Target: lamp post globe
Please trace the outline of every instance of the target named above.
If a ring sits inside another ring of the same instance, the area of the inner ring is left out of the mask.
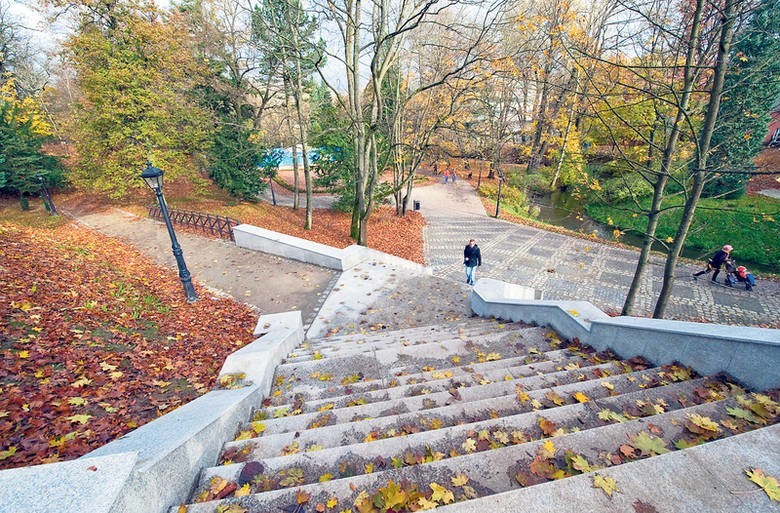
[[[191,303],[197,301],[198,297],[193,287],[191,276],[187,268],[184,260],[182,248],[178,242],[172,225],[166,203],[163,194],[163,170],[152,166],[150,162],[147,162],[146,167],[142,172],[141,177],[153,192],[155,192],[162,216],[165,223],[171,240],[173,253],[176,260],[180,278],[182,283],[187,301]]]

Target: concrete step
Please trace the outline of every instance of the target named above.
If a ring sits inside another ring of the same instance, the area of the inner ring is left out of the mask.
[[[245,461],[260,461],[268,468],[273,465],[297,466],[302,459],[315,457],[320,464],[329,457],[337,457],[345,451],[358,453],[368,464],[378,456],[387,457],[400,449],[420,452],[459,437],[464,439],[472,433],[487,431],[495,433],[502,430],[507,434],[519,431],[532,438],[562,434],[567,431],[588,429],[599,425],[655,415],[659,412],[682,408],[686,404],[693,404],[696,397],[701,404],[730,396],[730,389],[722,383],[703,378],[699,378],[656,388],[630,391],[617,396],[593,397],[586,403],[574,403],[548,409],[539,409],[514,414],[515,408],[485,410],[490,413],[479,419],[471,415],[430,417],[440,420],[436,423],[407,419],[381,430],[370,430],[362,440],[354,437],[355,433],[326,428],[304,431],[293,438],[274,435],[251,440],[226,444],[225,452]],[[216,474],[228,480],[236,480],[244,463],[208,468],[200,479],[202,487]],[[572,386],[552,388],[557,395],[566,397]],[[375,442],[359,450],[355,446],[365,442]],[[579,392],[585,394],[592,390],[580,387]],[[545,418],[545,433],[539,420]],[[706,396],[697,395],[702,389],[707,391]],[[291,452],[293,444],[300,452]],[[402,427],[407,421],[406,434]],[[682,396],[692,398],[681,401]],[[280,441],[288,444],[279,447]],[[708,391],[718,391],[714,396]]]
[[[307,387],[295,387],[279,397],[285,399],[292,397],[292,401],[279,406],[269,406],[265,411],[267,418],[318,411],[325,405],[329,409],[355,406],[389,399],[416,396],[486,384],[499,381],[507,381],[535,375],[540,375],[586,367],[590,364],[586,358],[566,350],[560,350],[503,360],[487,362],[463,367],[454,367],[411,374],[399,371],[393,378],[345,383],[325,389],[312,390]]]
[[[384,333],[363,339],[340,337],[333,346],[319,340],[305,358],[279,365],[271,395],[239,431],[237,439],[225,444],[218,466],[204,469],[186,511],[245,513],[296,511],[411,511],[453,503],[447,509],[467,512],[472,501],[639,460],[773,424],[780,412],[776,390],[764,395],[749,394],[725,377],[701,377],[679,365],[656,367],[641,359],[622,360],[569,343],[545,329],[491,323],[417,329],[401,334]]]
[[[319,360],[311,360],[280,365],[277,370],[269,402],[269,406],[281,406],[305,400],[315,400],[319,398],[350,394],[359,382],[369,390],[393,386],[399,376],[435,371],[432,376],[445,376],[447,371],[457,367],[468,366],[519,357],[527,360],[534,361],[544,357],[543,352],[557,349],[559,345],[550,342],[541,328],[520,332],[485,335],[477,340],[450,339],[446,341],[371,351]],[[500,362],[492,367],[501,367]]]
[[[523,485],[533,485],[622,463],[624,458],[637,459],[676,449],[673,443],[689,438],[692,419],[726,419],[728,408],[739,408],[739,403],[733,397],[722,400],[654,415],[651,419],[639,419],[580,430],[567,430],[555,437],[506,445],[504,436],[510,441],[512,434],[504,431],[483,433],[473,432],[465,438],[450,439],[426,446],[425,453],[420,453],[400,442],[395,457],[375,453],[370,443],[359,447],[359,452],[343,452],[329,460],[318,453],[307,453],[298,467],[290,467],[282,460],[266,460],[243,468],[248,470],[243,477],[251,474],[257,490],[269,490],[226,501],[239,504],[250,512],[277,511],[300,502],[303,493],[311,504],[335,500],[340,504],[358,504],[362,495],[373,496],[387,490],[390,482],[402,485],[405,490],[415,489],[426,495],[432,482],[451,491],[458,488],[454,483],[466,480],[471,489],[464,496],[470,498],[509,491]],[[586,405],[575,405],[574,416],[592,423],[598,423],[597,411],[587,411]],[[219,505],[214,500],[203,504],[193,504],[187,509],[191,513],[213,511]],[[534,426],[529,419],[528,430]]]
[[[454,324],[450,326],[439,326],[420,328],[412,328],[391,332],[385,332],[369,337],[362,337],[355,335],[348,335],[324,339],[306,341],[286,358],[284,363],[289,363],[326,358],[332,356],[343,356],[360,352],[394,347],[399,344],[406,346],[440,342],[452,339],[460,339],[464,340],[494,333],[507,333],[529,329],[527,325],[520,323],[503,323],[492,320],[488,322],[478,322],[472,321]]]

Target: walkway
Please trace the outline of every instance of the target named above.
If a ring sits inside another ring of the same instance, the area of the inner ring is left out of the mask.
[[[462,263],[462,251],[469,238],[475,238],[482,252],[484,262],[479,275],[530,286],[542,291],[545,299],[588,300],[607,312],[619,312],[633,277],[639,252],[584,239],[559,234],[495,219],[487,215],[473,188],[465,180],[454,184],[434,184],[414,189],[414,199],[421,202],[421,212],[428,222],[424,234],[426,260],[437,276],[465,281]],[[679,267],[671,301],[667,309],[667,318],[684,320],[746,325],[780,325],[780,283],[761,280],[752,292],[711,283],[708,278],[694,282],[690,275],[700,268],[684,262]],[[661,287],[663,260],[655,255],[643,280],[638,300],[638,315],[650,316]]]

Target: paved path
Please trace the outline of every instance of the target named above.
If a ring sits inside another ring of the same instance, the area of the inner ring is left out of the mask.
[[[218,293],[228,294],[238,300],[255,307],[263,314],[300,310],[306,325],[312,321],[338,277],[338,273],[324,268],[237,247],[234,243],[191,234],[179,229],[176,234],[183,250],[187,266],[196,282],[207,287]],[[123,239],[160,263],[175,269],[176,263],[172,253],[170,239],[163,223],[114,209],[74,216],[82,223],[104,233]]]
[[[466,182],[460,181],[455,184],[434,184],[416,188],[413,199],[421,201],[420,210],[427,222],[424,234],[426,260],[437,276],[465,282],[462,261],[462,251],[469,238],[475,238],[482,251],[484,263],[480,270],[480,276],[530,286],[542,291],[545,299],[588,300],[606,311],[620,311],[632,279],[639,251],[619,248],[605,244],[494,219],[487,215],[473,188]],[[693,281],[690,274],[701,268],[684,262],[679,268],[667,314],[667,318],[730,324],[780,326],[780,283],[762,280],[752,292],[711,283],[708,279]],[[661,287],[663,260],[656,256],[645,275],[638,300],[638,315],[650,316]]]

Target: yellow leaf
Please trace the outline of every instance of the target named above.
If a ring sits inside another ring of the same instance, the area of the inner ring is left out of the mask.
[[[333,508],[337,506],[338,504],[338,499],[334,497],[332,497],[326,502],[326,506],[329,508]]]
[[[72,405],[79,406],[85,405],[87,404],[87,400],[81,397],[73,397],[68,400],[68,403]]]
[[[67,417],[67,421],[68,420],[73,423],[77,422],[81,424],[82,425],[86,424],[92,417],[91,415],[85,414],[81,414],[77,415],[74,415],[70,417]]]
[[[170,385],[170,382],[168,382],[160,380],[154,380],[153,379],[152,384],[159,387],[164,388]]]
[[[112,371],[114,372],[110,372],[109,375],[112,380],[117,380],[123,376],[123,372],[119,371]]]
[[[21,350],[23,351],[19,351],[18,355],[20,359],[25,359],[29,358],[29,351],[27,350]]]
[[[72,383],[71,386],[75,388],[79,388],[83,386],[88,385],[92,383],[92,380],[89,379],[84,376],[82,376],[82,377]]]
[[[760,469],[756,468],[756,469],[745,471],[750,480],[762,488],[772,501],[780,502],[780,484],[775,477],[767,475]]]
[[[607,495],[611,497],[613,493],[619,491],[617,484],[615,480],[609,477],[604,477],[597,473],[593,478],[593,487],[602,489]]]
[[[419,510],[423,510],[434,509],[439,505],[435,502],[430,501],[424,497],[420,497],[417,502],[418,506],[419,506]]]
[[[552,458],[555,454],[555,448],[554,444],[552,440],[548,440],[544,442],[542,448],[541,446],[539,454],[545,459]]]
[[[246,483],[233,493],[235,497],[240,497],[247,496],[251,494],[251,488],[249,484],[250,483]]]
[[[460,362],[460,356],[459,356],[455,355],[457,356],[452,356],[451,359],[452,363],[457,364]]]
[[[581,392],[576,392],[572,397],[580,403],[585,403],[590,401],[589,397],[583,393]]]
[[[608,390],[612,390],[614,389],[614,385],[609,382],[603,381],[599,383],[601,384],[600,385]]]
[[[117,366],[108,364],[104,362],[100,362],[100,366],[102,370],[107,371],[112,371],[116,370]]]
[[[476,442],[471,438],[467,438],[465,442],[462,445],[463,450],[467,453],[474,452],[476,449]]]
[[[573,309],[570,309],[566,311],[574,317],[578,317],[579,316],[579,312],[578,311]]]
[[[467,484],[469,480],[468,476],[467,475],[462,473],[459,473],[452,477],[451,478],[452,485],[457,487],[461,487]]]
[[[433,501],[440,502],[438,503],[448,504],[454,501],[454,494],[448,489],[434,482],[429,485],[433,492],[431,499]]]
[[[265,426],[263,422],[259,421],[253,421],[252,424],[252,429],[256,434],[260,434],[264,432],[265,430]]]

